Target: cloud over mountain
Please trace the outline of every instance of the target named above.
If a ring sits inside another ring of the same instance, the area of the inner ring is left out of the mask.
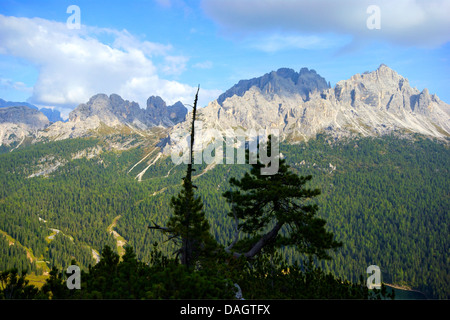
[[[82,25],[81,29],[69,29],[64,23],[38,18],[22,18],[0,15],[0,54],[12,56],[28,61],[40,71],[29,101],[37,105],[56,106],[60,108],[68,107],[72,108],[98,92],[115,92],[139,103],[141,107],[145,107],[148,96],[152,94],[159,95],[171,104],[180,101],[191,104],[197,88],[172,80],[164,79],[164,76],[183,72],[188,58],[173,53],[174,49],[171,45],[142,41],[125,30],[119,31],[114,29],[91,27]],[[216,92],[203,91],[202,99],[204,104],[216,97]]]

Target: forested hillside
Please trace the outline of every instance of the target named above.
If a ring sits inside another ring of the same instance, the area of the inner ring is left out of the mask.
[[[448,248],[450,155],[447,145],[419,137],[401,139],[396,137],[364,138],[336,142],[324,135],[308,142],[294,145],[281,144],[281,151],[287,162],[297,173],[314,175],[310,186],[320,188],[322,193],[317,199],[319,206],[319,215],[327,221],[327,227],[344,246],[332,254],[332,260],[321,263],[324,269],[351,280],[359,279],[369,265],[379,265],[384,282],[411,287],[425,292],[428,297],[448,298],[450,293]],[[104,151],[89,159],[74,157],[80,151],[93,148],[102,143],[97,139],[70,139],[34,145],[0,154],[0,270],[27,267],[38,274],[54,266],[65,269],[74,258],[83,269],[96,263],[96,253],[107,245],[119,252],[117,234],[132,247],[140,261],[150,261],[153,242],[158,241],[164,254],[171,255],[173,249],[161,233],[147,229],[152,222],[164,225],[172,213],[169,204],[171,197],[179,192],[186,167],[181,165],[174,168],[170,158],[161,159],[148,169],[139,181],[134,177],[148,165],[144,163],[134,166],[150,151],[143,146],[123,151]],[[230,209],[222,193],[230,189],[229,181],[231,177],[242,177],[249,165],[218,165],[211,169],[204,165],[196,165],[193,180],[203,201],[206,216],[210,222],[212,233],[221,244],[229,243],[232,236],[232,221],[227,215]],[[300,257],[291,249],[281,253],[292,262],[298,261]],[[48,174],[35,175],[45,165],[54,164]]]
[[[300,152],[296,146],[286,146],[286,157],[298,164],[305,160],[305,164],[297,166],[300,173],[309,172],[316,177],[314,183],[323,190],[320,199],[320,211],[330,228],[344,245],[333,257],[333,260],[323,262],[325,268],[350,279],[355,279],[364,268],[372,264],[378,265],[382,270],[383,281],[418,289],[430,297],[448,298],[450,294],[448,244],[450,174],[450,160],[448,147],[419,137],[410,140],[393,138],[375,139],[365,139],[332,145],[328,145],[326,137],[320,137]]]

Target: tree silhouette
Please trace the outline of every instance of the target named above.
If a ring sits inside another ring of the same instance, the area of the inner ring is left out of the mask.
[[[0,272],[0,299],[30,299],[34,298],[38,296],[39,290],[34,286],[29,284],[29,282],[26,278],[27,271],[26,270],[19,274],[18,270],[14,268],[6,271]]]
[[[322,259],[328,259],[327,250],[339,247],[341,243],[334,241],[332,233],[328,232],[324,228],[326,221],[315,216],[318,208],[316,204],[304,203],[308,200],[319,195],[321,190],[305,188],[305,184],[311,180],[312,176],[298,176],[291,171],[285,159],[279,159],[279,169],[276,174],[268,175],[261,175],[261,169],[265,166],[259,161],[252,165],[251,171],[246,173],[240,180],[231,177],[230,183],[239,189],[225,192],[224,197],[232,204],[232,211],[228,214],[236,220],[236,229],[234,242],[226,249],[236,257],[244,256],[248,259],[253,258],[264,249],[286,246],[295,246],[300,252],[310,255],[314,255]],[[272,136],[268,137],[267,154],[271,154]],[[242,239],[238,239],[241,230],[249,236]],[[250,153],[247,149],[247,158]],[[280,155],[271,155],[272,158]]]
[[[169,239],[175,241],[180,248],[176,252],[180,259],[180,263],[190,268],[201,256],[211,252],[211,248],[215,246],[215,242],[209,233],[210,227],[209,223],[206,219],[203,210],[203,204],[200,198],[195,196],[194,191],[195,187],[192,182],[193,162],[193,150],[195,138],[195,122],[199,89],[198,87],[193,106],[189,156],[186,175],[183,179],[183,188],[177,197],[171,198],[171,205],[174,211],[173,216],[169,218],[167,227],[163,227],[156,224],[148,228],[160,230],[169,235]]]

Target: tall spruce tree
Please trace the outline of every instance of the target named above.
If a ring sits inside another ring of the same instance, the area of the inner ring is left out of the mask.
[[[203,204],[200,198],[195,196],[194,191],[195,187],[192,182],[193,162],[193,150],[195,138],[195,122],[199,89],[198,87],[194,102],[192,116],[192,121],[189,151],[189,159],[186,176],[183,179],[183,188],[177,197],[171,198],[171,205],[174,211],[173,216],[171,216],[166,227],[155,225],[148,228],[161,230],[169,235],[169,239],[175,241],[179,247],[176,253],[180,258],[180,263],[189,267],[193,266],[200,257],[208,254],[214,246],[215,242],[209,232],[210,226],[203,212]]]
[[[268,175],[263,175],[260,170],[265,166],[259,161],[252,165],[251,171],[238,180],[232,177],[229,184],[238,188],[225,192],[224,196],[232,206],[232,210],[229,214],[236,222],[235,238],[232,244],[226,249],[236,257],[244,256],[248,259],[253,258],[264,250],[267,252],[277,247],[294,246],[301,252],[310,256],[314,255],[321,259],[330,259],[327,250],[339,247],[342,244],[334,240],[334,235],[325,229],[326,221],[316,216],[318,205],[307,202],[320,194],[320,189],[308,189],[305,185],[313,176],[299,176],[292,172],[285,159],[279,159],[279,169],[276,174]],[[273,159],[276,155],[271,154],[272,136],[268,136],[267,153]],[[239,235],[242,230],[247,236],[239,240]],[[259,153],[262,146],[258,144]],[[247,158],[250,153],[247,149]]]

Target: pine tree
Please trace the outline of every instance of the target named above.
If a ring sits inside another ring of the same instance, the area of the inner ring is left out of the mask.
[[[265,166],[259,161],[252,165],[250,173],[246,173],[240,180],[230,178],[230,184],[239,189],[225,192],[223,195],[232,206],[232,210],[228,215],[236,220],[236,230],[234,242],[226,249],[236,257],[244,256],[248,259],[253,258],[264,250],[267,252],[277,247],[294,246],[301,252],[310,256],[315,255],[322,260],[330,258],[326,251],[341,246],[341,243],[334,241],[332,233],[326,231],[325,227],[326,221],[315,216],[319,208],[316,204],[305,203],[320,194],[320,190],[306,188],[305,184],[311,180],[312,176],[299,176],[292,172],[285,159],[279,159],[279,169],[277,173],[272,175],[261,175],[261,169]],[[271,154],[272,137],[269,136],[267,146],[267,154]],[[249,236],[238,240],[241,231]],[[274,159],[274,154],[269,156]]]
[[[32,299],[40,296],[38,295],[39,291],[34,285],[30,285],[28,280],[26,280],[26,276],[27,272],[25,269],[20,275],[17,269],[12,269],[7,271],[1,272],[0,270],[0,300],[5,299]]]
[[[181,264],[189,267],[193,266],[200,257],[211,253],[212,248],[216,245],[209,232],[210,228],[209,222],[206,219],[203,210],[203,204],[200,198],[195,196],[194,191],[195,187],[192,182],[193,162],[193,150],[195,134],[194,126],[197,108],[198,94],[197,90],[194,102],[192,116],[192,122],[190,142],[190,152],[186,175],[183,179],[183,188],[177,197],[173,197],[171,201],[171,205],[174,211],[173,216],[170,218],[166,227],[155,225],[148,228],[161,230],[169,235],[169,239],[175,241],[180,247],[176,255],[180,257]]]

